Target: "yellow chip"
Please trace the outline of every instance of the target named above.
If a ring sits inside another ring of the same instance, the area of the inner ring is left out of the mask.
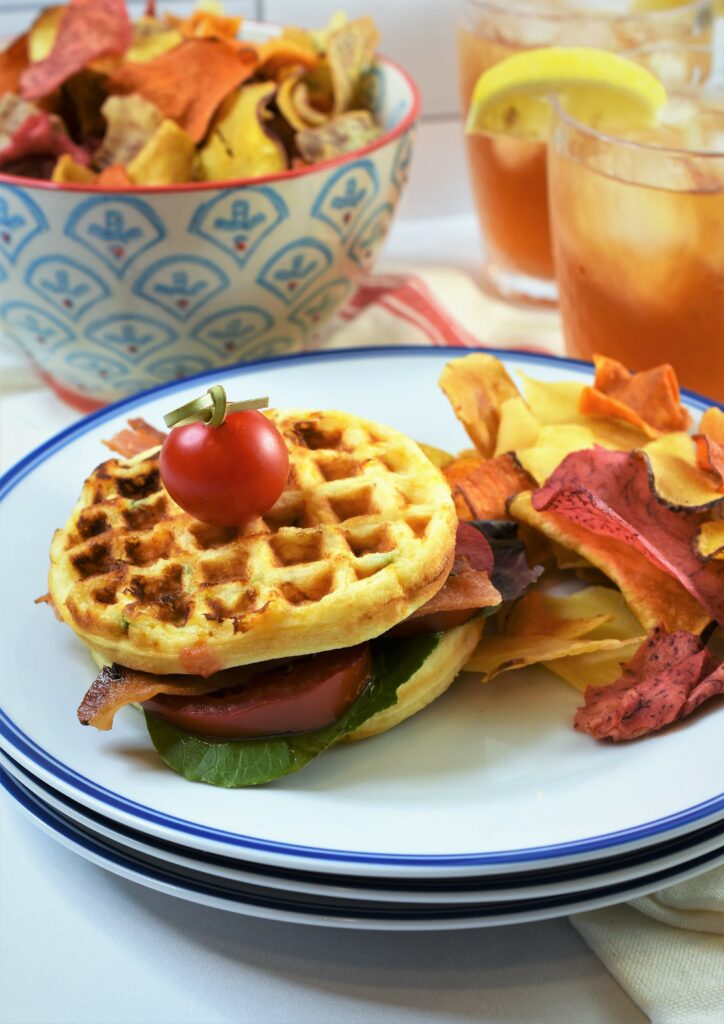
[[[565,597],[556,597],[533,591],[514,604],[506,618],[502,635],[484,635],[466,667],[467,671],[482,673],[482,679],[487,682],[500,673],[508,670],[585,652],[616,649],[629,641],[632,619],[642,640],[645,634],[628,609],[619,592],[603,587],[591,587]]]
[[[325,52],[331,75],[333,87],[335,113],[340,114],[350,109],[361,75],[371,64],[380,39],[379,33],[371,17],[363,17],[346,23],[329,33],[326,43]]]
[[[193,139],[172,120],[166,119],[160,125],[147,143],[127,166],[127,172],[130,179],[135,185],[167,185],[185,182],[191,180],[196,150]]]
[[[106,121],[106,131],[102,142],[94,157],[97,166],[102,169],[109,166],[120,165],[127,166],[151,139],[164,120],[164,116],[157,106],[139,94],[136,93],[124,96],[110,96],[104,101],[101,111]]]
[[[95,182],[97,174],[87,167],[78,163],[71,157],[67,154],[63,154],[58,159],[54,167],[51,179],[53,182],[60,183],[90,184]]]
[[[712,558],[719,560],[724,559],[724,520],[715,520],[703,523],[698,533],[696,540],[697,550],[700,556],[706,559]]]
[[[588,685],[608,685],[614,682],[620,677],[623,665],[632,658],[642,641],[638,639],[610,650],[600,650],[564,657],[546,662],[546,667],[577,690],[584,692]]]
[[[654,478],[654,488],[657,495],[665,501],[675,505],[687,507],[700,507],[720,502],[724,500],[711,475],[703,471],[697,464],[696,447],[691,436],[683,432],[673,432],[661,436],[642,447],[649,457]]]
[[[519,395],[503,402],[500,408],[500,416],[494,453],[495,456],[509,452],[517,452],[531,447],[536,443],[541,427],[541,423],[531,411],[524,399]]]
[[[28,33],[27,44],[28,57],[31,63],[35,63],[45,59],[52,50],[57,36],[60,23],[66,11],[66,5],[47,7],[38,16],[33,23]]]
[[[510,399],[520,397],[517,389],[502,363],[496,357],[482,353],[475,353],[446,363],[439,380],[440,386],[450,402],[456,416],[465,428],[476,449],[486,458],[494,455],[503,404]]]
[[[132,28],[133,35],[131,45],[125,55],[125,59],[137,63],[144,63],[176,47],[183,41],[184,37],[179,29],[151,16],[144,15],[134,21]]]
[[[579,418],[578,405],[584,385],[573,381],[550,382],[537,380],[520,373],[523,384],[523,392],[528,405],[535,417],[543,424],[555,424],[577,422]]]
[[[455,457],[451,454],[441,449],[419,442],[418,445],[431,462],[439,469],[441,470],[450,465],[455,461]]]
[[[264,121],[266,105],[274,98],[277,87],[274,82],[263,82],[244,85],[223,102],[212,124],[208,140],[201,150],[199,156],[199,176],[204,180],[223,180],[244,177],[255,177],[283,171],[287,168],[287,156],[281,142],[267,130]]]
[[[366,110],[357,110],[344,113],[328,120],[318,127],[306,128],[296,133],[295,139],[298,150],[305,161],[312,164],[324,161],[358,149],[374,141],[381,133],[381,129],[370,112]]]

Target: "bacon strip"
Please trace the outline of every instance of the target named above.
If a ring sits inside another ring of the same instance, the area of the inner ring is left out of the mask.
[[[82,725],[90,725],[102,731],[111,730],[115,713],[127,704],[144,702],[159,694],[197,696],[240,685],[252,676],[269,667],[270,661],[255,665],[229,669],[206,678],[196,675],[158,675],[129,669],[119,665],[105,666],[87,691],[77,711],[78,718]]]
[[[165,432],[161,431],[149,424],[142,418],[128,419],[129,427],[118,431],[111,439],[101,441],[105,446],[126,458],[130,458],[162,443],[167,436]]]
[[[439,592],[424,605],[411,615],[409,619],[444,611],[461,611],[489,607],[500,604],[503,599],[490,580],[494,562],[493,552],[485,537],[474,527],[464,522],[459,522],[457,527],[455,558],[450,575]]]

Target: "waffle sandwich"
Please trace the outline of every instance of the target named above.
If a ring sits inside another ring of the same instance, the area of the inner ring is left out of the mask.
[[[112,458],[98,466],[88,478],[66,525],[52,537],[49,596],[58,614],[88,646],[101,672],[78,710],[82,723],[109,729],[117,709],[127,703],[144,703],[158,731],[163,700],[192,701],[237,689],[269,674],[268,669],[282,665],[287,679],[321,652],[358,651],[383,637],[386,678],[396,673],[394,651],[418,650],[387,703],[369,699],[367,679],[357,688],[372,712],[358,723],[354,714],[331,742],[383,732],[426,705],[448,687],[476,645],[483,627],[477,607],[499,603],[487,573],[456,559],[457,518],[448,483],[415,443],[397,431],[342,412],[271,410],[267,414],[287,442],[290,469],[286,487],[271,509],[241,526],[215,526],[196,520],[175,503],[161,481],[158,446],[129,459]],[[459,597],[439,602],[452,576],[476,577],[473,604],[461,618]],[[418,619],[424,636],[389,640],[391,630]],[[424,635],[425,611],[428,607],[451,628]],[[258,749],[261,738],[239,739],[233,746]],[[372,656],[368,676],[381,676]],[[196,736],[196,745],[221,742]]]

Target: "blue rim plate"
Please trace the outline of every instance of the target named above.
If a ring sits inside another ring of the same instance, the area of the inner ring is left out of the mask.
[[[622,883],[595,890],[582,889],[564,896],[552,896],[487,904],[473,902],[461,905],[385,905],[280,891],[257,886],[211,880],[180,871],[155,859],[133,855],[80,828],[71,820],[52,810],[0,768],[0,786],[32,822],[65,847],[106,870],[157,891],[211,907],[268,919],[331,927],[378,930],[443,930],[497,926],[554,918],[596,909],[647,894],[715,867],[724,862],[724,852],[718,850],[693,858],[675,867],[657,871],[629,883]]]
[[[149,858],[163,866],[215,881],[220,879],[289,892],[386,904],[401,902],[434,907],[438,904],[489,903],[573,894],[584,888],[588,891],[634,881],[694,860],[711,852],[724,852],[724,820],[676,838],[613,857],[590,860],[534,872],[511,873],[485,878],[445,878],[432,880],[368,879],[354,875],[315,874],[309,871],[292,871],[251,864],[239,859],[192,851],[181,846],[156,839],[108,820],[59,793],[25,770],[0,749],[0,768],[19,786],[51,812],[55,812],[92,838],[103,840],[133,857]]]
[[[316,407],[337,406],[401,428],[417,439],[453,449],[469,445],[435,385],[444,361],[467,353],[461,349],[399,348],[326,352],[268,360],[168,384],[92,414],[39,446],[0,479],[0,529],[10,538],[3,594],[10,629],[17,642],[0,711],[0,743],[18,763],[54,788],[108,818],[170,842],[278,867],[334,873],[352,865],[363,876],[400,878],[476,876],[541,868],[624,852],[701,828],[723,816],[721,745],[714,749],[714,718],[708,711],[652,740],[616,747],[599,745],[569,729],[575,694],[541,670],[511,673],[485,688],[465,679],[427,711],[382,737],[326,754],[298,775],[259,790],[223,791],[191,785],[158,765],[138,716],[129,710],[110,735],[94,734],[75,725],[73,710],[94,672],[74,636],[31,603],[43,590],[51,530],[64,521],[89,469],[104,456],[99,442],[134,412],[158,423],[162,413],[220,380],[235,398],[270,391],[274,404]],[[536,354],[496,352],[511,369],[549,380],[590,378],[590,365]],[[696,756],[701,765],[697,779],[683,779],[678,766]],[[687,392],[686,403],[695,414],[712,404]]]

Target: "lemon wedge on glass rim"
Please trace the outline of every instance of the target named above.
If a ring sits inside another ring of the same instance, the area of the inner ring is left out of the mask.
[[[600,131],[617,133],[624,130],[648,127],[656,123],[659,113],[667,101],[667,93],[661,81],[647,69],[631,60],[611,52],[585,47],[548,47],[517,52],[489,68],[479,77],[473,90],[466,126],[466,133],[500,134],[523,139],[546,141],[549,135],[553,114],[550,100],[554,95],[565,111],[581,122]]]

